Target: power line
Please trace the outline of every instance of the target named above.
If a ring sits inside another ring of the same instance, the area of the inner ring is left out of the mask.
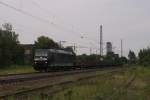
[[[0,4],[5,6],[18,12],[31,17],[35,19],[39,20],[43,22],[46,22],[47,24],[47,22],[52,24],[52,22],[49,22],[49,20],[44,19],[33,15],[27,12],[12,6],[8,4],[1,1],[0,0]]]
[[[10,5],[1,1],[0,0],[0,4],[5,6],[18,12],[27,16],[29,16],[37,20],[41,21],[45,23],[47,23],[54,26],[58,28],[59,26],[59,30],[61,27],[61,29],[66,30],[68,29],[62,28],[62,27],[58,25],[53,22],[50,22],[49,20],[41,18],[41,17],[36,16],[32,14],[22,10]],[[69,30],[69,31],[73,32],[70,30]]]
[[[67,30],[69,29],[67,29],[58,25],[53,22],[50,21],[46,19],[44,19],[40,17],[34,15],[30,13],[28,13],[28,12],[21,9],[20,9],[8,4],[1,1],[0,0],[0,4],[9,8],[15,10],[15,11],[27,16],[29,16],[37,20],[41,21],[45,23],[47,23],[54,26]],[[71,32],[74,32],[75,33],[73,30],[68,30]],[[75,32],[78,33],[80,34],[81,37],[81,35],[80,32]],[[35,5],[40,6],[38,4]],[[41,6],[40,8],[42,9]]]
[[[55,13],[53,13],[47,9],[42,7],[41,6],[41,5],[34,0],[31,0],[32,4],[33,4],[44,11],[49,15],[51,15],[48,13],[52,13],[53,15],[50,16],[54,18],[56,19],[56,16],[54,14]],[[75,29],[71,29],[68,28],[68,30],[74,33],[77,33],[81,36],[82,36],[81,32],[77,31],[77,29],[73,30]],[[72,26],[72,28],[73,28],[73,25],[68,24],[70,25],[67,26]],[[60,19],[59,17],[59,21],[60,23]],[[61,22],[63,23],[62,19]],[[63,27],[64,29],[66,28],[64,27]],[[58,16],[57,19],[58,21]],[[77,32],[75,32],[75,31],[76,31]]]
[[[41,18],[41,17],[36,16],[32,14],[22,10],[10,5],[1,1],[0,0],[0,4],[12,9],[27,16],[29,16],[37,20],[39,20],[45,23],[48,23],[52,25],[63,29],[74,33],[79,33],[80,36],[82,36],[82,34],[80,34],[80,32],[75,32],[75,31],[70,29],[66,29],[66,28],[56,24],[54,22],[50,22],[49,20]],[[32,0],[32,3],[41,9],[46,10],[46,12],[50,13],[49,12],[49,10],[47,10],[41,7],[39,4]]]
[[[48,9],[41,7],[42,6],[38,3],[36,2],[38,1],[32,0],[30,1],[37,7],[44,11],[49,15],[51,15],[48,13],[53,13],[48,10]],[[85,37],[85,36],[80,33],[82,32],[78,32],[76,32],[80,34],[78,35],[82,36],[79,38],[83,38],[81,39],[85,38],[89,40],[89,38],[92,42],[96,42],[94,43],[92,44],[96,44],[95,43],[98,44],[98,42],[91,38],[87,37]],[[54,15],[49,17],[55,17],[56,19],[56,16]],[[74,25],[70,25],[68,26],[72,26]],[[75,31],[73,30],[72,30],[73,32]],[[61,22],[62,22],[62,21],[61,20]],[[77,30],[76,29],[76,31],[77,31]]]
[[[14,29],[14,26],[13,29],[16,30],[22,30],[23,32],[23,28],[25,31],[25,29],[29,29],[27,30],[29,31],[32,33],[34,33],[32,32],[38,30],[33,28],[32,28],[22,24],[18,23],[14,22],[16,23],[12,22],[11,24],[13,24],[13,23],[17,25],[18,27],[19,25],[19,29],[17,28]],[[0,17],[0,21],[1,20],[4,22],[2,24],[10,21],[7,21],[7,20]],[[39,35],[41,34],[35,33]],[[34,30],[32,31],[29,30]],[[51,35],[53,35],[52,33]]]

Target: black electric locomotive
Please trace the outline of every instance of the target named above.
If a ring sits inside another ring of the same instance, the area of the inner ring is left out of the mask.
[[[76,56],[74,52],[73,51],[69,51],[61,49],[36,49],[34,55],[34,63],[33,65],[35,70],[42,71],[60,70],[72,69],[74,67]]]

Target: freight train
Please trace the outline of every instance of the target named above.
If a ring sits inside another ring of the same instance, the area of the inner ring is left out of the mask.
[[[58,49],[36,49],[34,55],[34,62],[33,66],[35,70],[39,71],[43,71],[47,72],[47,71],[64,70],[80,69],[87,68],[94,68],[103,67],[116,66],[120,66],[122,65],[119,60],[118,57],[113,56],[113,60],[109,60],[109,59],[101,61],[99,58],[97,59],[92,60],[82,59],[76,56],[76,55],[72,50]]]

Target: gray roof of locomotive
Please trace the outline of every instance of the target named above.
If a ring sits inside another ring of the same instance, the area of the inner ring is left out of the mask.
[[[74,55],[73,52],[64,50],[58,49],[49,49],[50,52],[54,53],[65,54]]]
[[[73,55],[75,54],[71,51],[67,51],[62,49],[36,49],[39,51],[48,51],[52,53],[67,54],[69,55]]]

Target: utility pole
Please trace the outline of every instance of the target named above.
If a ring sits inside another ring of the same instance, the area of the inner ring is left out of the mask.
[[[123,40],[121,38],[121,57],[123,57]]]
[[[102,25],[100,25],[100,56],[103,56],[103,36]]]
[[[63,47],[62,44],[63,43],[67,42],[65,41],[59,41],[59,44],[61,48]]]
[[[92,53],[92,48],[90,46],[90,56]]]
[[[77,48],[75,43],[74,42],[73,48],[75,53],[77,53]]]
[[[98,54],[96,49],[96,56]]]

